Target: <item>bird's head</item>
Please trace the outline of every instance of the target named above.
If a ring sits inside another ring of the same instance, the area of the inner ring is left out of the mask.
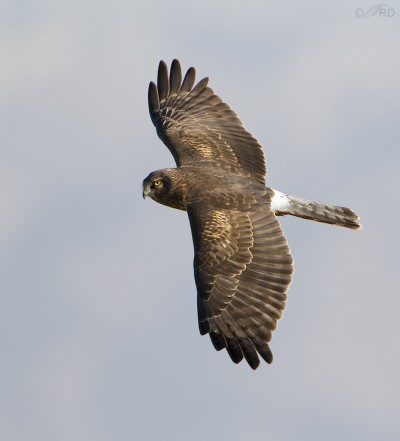
[[[164,205],[184,210],[185,208],[182,197],[182,194],[179,190],[177,183],[178,169],[164,169],[162,170],[158,170],[151,173],[143,180],[143,198],[150,197],[155,201]]]
[[[143,198],[146,198],[148,196],[157,201],[161,195],[167,191],[168,183],[169,179],[164,172],[165,171],[155,171],[149,174],[143,181]]]
[[[168,196],[170,192],[172,182],[167,170],[158,170],[149,174],[143,181],[143,198],[150,197],[154,200],[160,203],[165,203],[164,201]]]

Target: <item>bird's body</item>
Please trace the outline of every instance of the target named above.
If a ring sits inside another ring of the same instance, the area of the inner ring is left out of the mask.
[[[178,168],[154,171],[143,181],[143,194],[164,205],[187,211],[191,227],[194,246],[194,268],[198,299],[198,314],[200,333],[209,333],[216,350],[226,348],[233,361],[237,363],[245,358],[254,370],[259,364],[258,354],[270,364],[272,357],[268,344],[285,307],[287,289],[292,280],[293,261],[287,242],[275,216],[287,214],[355,229],[360,228],[357,215],[350,209],[319,204],[284,194],[265,186],[266,165],[261,146],[245,129],[237,116],[207,85],[208,79],[203,79],[194,87],[194,69],[190,67],[183,81],[179,62],[173,60],[170,75],[164,62],[160,62],[157,85],[150,83],[149,92],[150,115],[159,135],[173,155]]]
[[[180,192],[175,191],[173,194],[167,193],[162,193],[156,198],[157,202],[183,210],[187,211],[187,207],[197,202],[206,203],[212,203],[213,205],[225,208],[239,208],[241,204],[245,204],[245,200],[252,196],[247,193],[247,189],[251,187],[253,192],[260,193],[265,193],[265,185],[253,180],[238,174],[224,174],[209,167],[208,166],[184,166],[174,169],[166,169],[157,171],[156,173],[170,179],[172,186]],[[196,186],[201,187],[203,190],[200,194],[198,189],[191,184],[196,181]],[[172,184],[179,182],[179,188]]]

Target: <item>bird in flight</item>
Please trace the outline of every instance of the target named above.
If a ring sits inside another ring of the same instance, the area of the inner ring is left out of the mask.
[[[226,349],[233,362],[239,363],[244,357],[253,370],[259,366],[259,355],[268,363],[272,362],[272,353],[268,344],[286,305],[287,291],[293,276],[293,261],[289,247],[276,216],[289,215],[354,229],[361,228],[358,215],[349,208],[319,204],[266,187],[266,161],[261,145],[245,128],[236,114],[208,85],[208,77],[195,84],[195,68],[189,68],[183,80],[180,63],[173,59],[169,73],[164,61],[159,64],[157,84],[150,82],[148,93],[149,112],[158,134],[173,156],[178,167],[153,171],[143,180],[143,197],[149,196],[156,202],[188,212],[194,247],[194,274],[197,291],[198,321],[201,335],[208,334],[216,350]]]

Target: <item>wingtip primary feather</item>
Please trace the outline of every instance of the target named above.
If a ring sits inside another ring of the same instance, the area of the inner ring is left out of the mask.
[[[182,80],[182,73],[181,66],[178,60],[174,59],[171,64],[169,84],[170,91],[170,95],[176,95],[179,91],[181,86]]]
[[[196,72],[194,67],[190,67],[187,71],[184,78],[180,91],[182,93],[189,93],[192,89],[195,82]]]
[[[250,339],[241,338],[243,339],[239,339],[239,344],[243,352],[243,354],[247,362],[253,370],[255,370],[259,367],[260,363],[260,361],[255,348],[253,344]]]
[[[191,90],[191,93],[195,94],[200,92],[208,86],[209,78],[207,77],[205,77],[197,83],[195,87]]]
[[[227,343],[225,338],[221,333],[217,332],[210,332],[210,338],[216,350],[219,351],[227,347]]]
[[[167,98],[167,97],[169,93],[169,88],[168,69],[166,64],[162,59],[159,64],[157,80],[157,86],[159,98],[160,101],[162,101]]]
[[[157,87],[154,82],[150,82],[148,92],[148,100],[150,116],[153,113],[158,111],[160,107],[159,97]]]
[[[269,364],[271,364],[273,360],[273,355],[270,349],[268,344],[263,341],[258,337],[252,337],[251,340],[259,355]]]
[[[244,355],[242,350],[239,344],[235,338],[228,338],[227,341],[227,345],[226,349],[232,361],[236,364],[238,364],[243,359]]]

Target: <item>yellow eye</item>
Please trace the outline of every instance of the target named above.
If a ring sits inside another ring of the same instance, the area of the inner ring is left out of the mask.
[[[157,188],[161,186],[162,182],[162,181],[158,179],[158,180],[153,181],[153,187]]]

